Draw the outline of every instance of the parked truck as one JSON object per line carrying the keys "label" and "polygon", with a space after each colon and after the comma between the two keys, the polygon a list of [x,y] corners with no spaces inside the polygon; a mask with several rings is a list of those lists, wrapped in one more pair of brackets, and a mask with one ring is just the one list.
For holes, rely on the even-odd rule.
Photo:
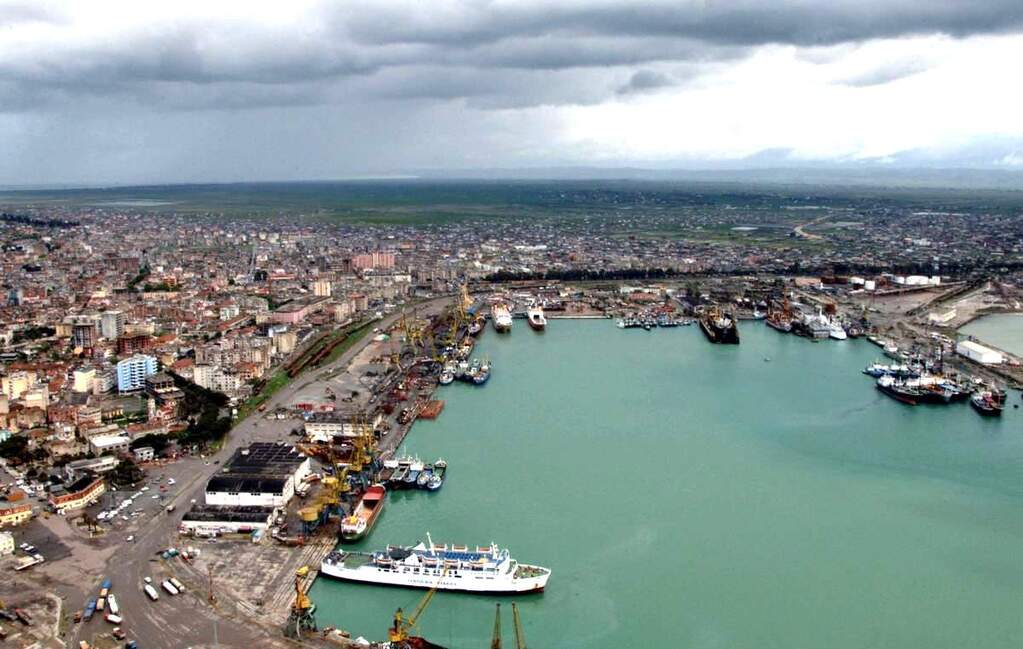
{"label": "parked truck", "polygon": [[159,595],[156,590],[151,584],[147,584],[144,586],[144,590],[147,595],[152,601],[156,601],[159,599]]}

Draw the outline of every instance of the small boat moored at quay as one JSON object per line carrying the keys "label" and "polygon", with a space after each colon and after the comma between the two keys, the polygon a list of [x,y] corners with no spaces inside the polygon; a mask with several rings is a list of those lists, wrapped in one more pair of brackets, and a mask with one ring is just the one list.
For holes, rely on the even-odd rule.
{"label": "small boat moored at quay", "polygon": [[440,489],[443,484],[446,475],[447,463],[443,459],[439,459],[434,463],[432,474],[427,484],[427,490],[434,491]]}

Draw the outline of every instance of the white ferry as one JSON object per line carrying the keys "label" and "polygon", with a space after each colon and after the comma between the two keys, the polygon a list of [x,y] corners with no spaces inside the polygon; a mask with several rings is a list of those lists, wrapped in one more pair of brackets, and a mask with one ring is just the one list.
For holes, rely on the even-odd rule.
{"label": "white ferry", "polygon": [[385,551],[371,553],[334,551],[321,562],[321,574],[343,580],[395,586],[481,593],[506,594],[543,592],[552,571],[546,568],[519,563],[511,558],[507,549],[501,549],[494,545],[473,548],[458,545],[434,544],[428,535],[428,542],[409,547],[389,546]]}

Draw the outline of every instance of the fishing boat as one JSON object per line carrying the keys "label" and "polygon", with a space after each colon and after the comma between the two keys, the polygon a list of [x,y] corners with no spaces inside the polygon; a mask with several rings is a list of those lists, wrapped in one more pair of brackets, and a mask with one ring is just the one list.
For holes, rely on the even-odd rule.
{"label": "fishing boat", "polygon": [[883,347],[884,354],[890,358],[897,360],[900,360],[901,358],[899,351],[898,345],[893,342],[886,342]]}
{"label": "fishing boat", "polygon": [[970,399],[971,406],[980,414],[984,416],[1001,416],[1003,412],[1005,403],[1005,392],[1001,390],[986,390],[979,391],[972,395]]}
{"label": "fishing boat", "polygon": [[548,568],[520,563],[511,557],[508,550],[499,548],[494,544],[472,548],[462,545],[434,544],[428,534],[427,541],[411,546],[389,546],[384,550],[372,553],[345,551],[334,551],[321,562],[320,574],[346,581],[427,589],[481,593],[506,594],[537,593],[544,590],[551,574]]}
{"label": "fishing boat", "polygon": [[477,367],[475,372],[472,375],[472,380],[475,385],[484,385],[490,377],[491,369],[491,365],[489,361],[485,361]]}
{"label": "fishing boat", "polygon": [[434,465],[430,464],[426,464],[417,479],[416,486],[421,489],[427,488],[429,481],[433,474],[434,469]]}
{"label": "fishing boat", "polygon": [[443,459],[439,459],[433,463],[433,471],[431,476],[427,485],[427,490],[434,491],[440,489],[443,484],[446,475],[447,463]]}
{"label": "fishing boat", "polygon": [[417,460],[411,464],[408,472],[404,479],[404,486],[409,487],[413,486],[417,483],[418,478],[424,467],[423,462]]}
{"label": "fishing boat", "polygon": [[388,483],[394,488],[400,488],[404,485],[405,480],[408,475],[411,464],[411,459],[407,458],[403,458],[398,461],[397,467],[394,470]]}
{"label": "fishing boat", "polygon": [[908,386],[891,376],[886,375],[877,379],[876,386],[878,390],[898,401],[905,404],[914,406],[919,404],[922,396],[917,388]]}
{"label": "fishing boat", "polygon": [[441,374],[439,378],[439,383],[442,385],[449,385],[455,381],[455,375],[453,370],[444,369]]}

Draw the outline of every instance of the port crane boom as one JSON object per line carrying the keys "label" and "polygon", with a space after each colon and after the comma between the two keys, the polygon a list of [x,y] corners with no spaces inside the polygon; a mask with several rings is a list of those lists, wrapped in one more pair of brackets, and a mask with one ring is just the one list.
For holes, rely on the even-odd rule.
{"label": "port crane boom", "polygon": [[496,604],[496,609],[494,625],[490,649],[502,649],[501,625],[500,602]]}
{"label": "port crane boom", "polygon": [[411,632],[415,627],[436,593],[440,582],[447,573],[446,567],[437,582],[423,597],[409,616],[405,616],[401,608],[396,611],[393,624],[388,633],[390,642],[395,643],[408,641]]}

